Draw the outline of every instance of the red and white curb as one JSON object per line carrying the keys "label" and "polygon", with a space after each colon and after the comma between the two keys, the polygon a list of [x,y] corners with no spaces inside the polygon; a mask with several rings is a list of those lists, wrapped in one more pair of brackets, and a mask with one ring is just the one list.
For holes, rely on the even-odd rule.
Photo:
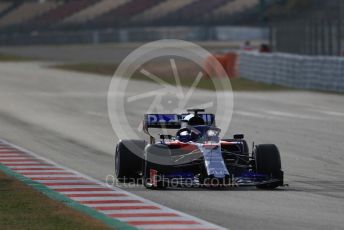
{"label": "red and white curb", "polygon": [[169,208],[140,197],[116,187],[110,187],[106,184],[89,177],[78,172],[64,167],[20,147],[0,139],[0,163],[14,171],[32,180],[40,183],[55,191],[60,193],[81,204],[92,208],[108,216],[126,223],[140,229],[162,229],[166,230],[170,229],[187,230],[203,230],[224,229],[224,228],[184,213]]}

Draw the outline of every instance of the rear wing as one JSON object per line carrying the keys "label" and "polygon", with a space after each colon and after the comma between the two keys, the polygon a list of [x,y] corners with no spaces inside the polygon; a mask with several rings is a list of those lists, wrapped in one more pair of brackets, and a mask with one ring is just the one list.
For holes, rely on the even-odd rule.
{"label": "rear wing", "polygon": [[[188,114],[145,114],[143,123],[144,129],[153,128],[178,129],[181,128],[181,123]],[[215,125],[215,115],[213,114],[207,114],[203,113],[205,114],[197,114],[204,120],[205,124],[205,125],[209,125],[211,126]]]}
{"label": "rear wing", "polygon": [[[186,113],[188,114],[146,114],[144,115],[143,126],[143,131],[150,136],[150,142],[152,145],[155,141],[155,139],[149,132],[149,128],[171,129],[177,129],[181,128],[181,126],[182,122],[187,115],[190,115],[190,113]],[[204,120],[205,124],[211,126],[215,126],[215,115],[213,114],[202,114],[198,113],[197,116],[199,116]]]}

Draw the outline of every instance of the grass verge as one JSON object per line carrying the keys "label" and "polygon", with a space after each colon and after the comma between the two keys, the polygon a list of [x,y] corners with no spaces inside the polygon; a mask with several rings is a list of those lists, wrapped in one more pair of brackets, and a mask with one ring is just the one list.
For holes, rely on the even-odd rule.
{"label": "grass verge", "polygon": [[[111,64],[97,63],[74,63],[72,64],[63,64],[52,66],[52,67],[65,70],[81,72],[88,73],[93,73],[100,74],[106,76],[112,77],[118,65]],[[253,81],[241,78],[231,78],[231,83],[233,91],[272,91],[287,90],[291,90],[290,88],[281,86],[263,83]],[[197,87],[203,89],[214,90],[214,86],[212,81],[217,79],[202,78]],[[161,78],[167,82],[175,85],[174,79],[169,72],[167,75],[162,72],[162,74],[156,74]],[[180,81],[183,86],[191,86],[195,78],[185,78]],[[141,74],[134,74],[131,78],[136,80],[153,81],[146,77]]]}
{"label": "grass verge", "polygon": [[83,229],[87,230],[100,229],[104,230],[111,229],[98,220],[92,218],[85,214],[79,212],[56,201],[50,199],[32,188],[13,178],[6,175],[0,171],[0,225],[2,230],[9,229]]}
{"label": "grass verge", "polygon": [[10,62],[25,61],[29,61],[34,59],[13,55],[5,54],[0,53],[0,62]]}

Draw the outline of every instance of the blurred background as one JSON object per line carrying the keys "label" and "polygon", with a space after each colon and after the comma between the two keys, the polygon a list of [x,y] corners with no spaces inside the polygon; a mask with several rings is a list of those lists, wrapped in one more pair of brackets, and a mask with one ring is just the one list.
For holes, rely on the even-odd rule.
{"label": "blurred background", "polygon": [[343,1],[337,0],[323,1],[319,0],[169,0],[12,0],[1,0],[0,5],[0,26],[1,32],[0,45],[58,44],[84,43],[127,42],[143,42],[160,39],[171,38],[199,41],[235,42],[248,40],[259,41],[268,41],[272,50],[292,53],[318,55],[342,55],[344,51],[342,47],[343,28],[342,21]]}
{"label": "blurred background", "polygon": [[[196,42],[215,54],[230,76],[239,76],[255,81],[297,88],[337,92],[344,92],[343,79],[343,61],[340,57],[344,55],[343,0],[219,0],[54,0],[1,0],[0,5],[0,53],[8,55],[18,55],[22,57],[91,63],[109,62],[117,64],[136,47],[146,42],[162,39],[180,39]],[[331,79],[331,83],[323,81],[324,77]],[[92,68],[88,65],[80,68]],[[111,72],[112,71],[100,70],[100,72]],[[98,64],[96,69],[102,68]]]}

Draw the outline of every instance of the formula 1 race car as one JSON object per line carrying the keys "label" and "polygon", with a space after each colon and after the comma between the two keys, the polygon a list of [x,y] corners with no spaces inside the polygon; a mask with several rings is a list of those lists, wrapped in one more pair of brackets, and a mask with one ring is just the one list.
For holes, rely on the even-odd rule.
{"label": "formula 1 race car", "polygon": [[[232,139],[220,139],[219,135],[221,130],[215,126],[215,115],[204,113],[204,109],[191,109],[185,114],[145,114],[143,124],[143,130],[150,136],[150,144],[142,140],[122,140],[116,145],[115,162],[115,173],[118,180],[124,182],[134,179],[141,179],[146,188],[155,189],[184,186],[192,187],[197,186],[255,186],[261,189],[273,189],[279,186],[283,186],[283,172],[281,168],[281,162],[278,148],[272,144],[255,145],[251,154],[243,134],[236,134]],[[160,134],[160,141],[156,142],[154,137],[149,132],[149,128],[159,128],[164,131],[174,129],[178,129],[175,135],[165,134]]]}

